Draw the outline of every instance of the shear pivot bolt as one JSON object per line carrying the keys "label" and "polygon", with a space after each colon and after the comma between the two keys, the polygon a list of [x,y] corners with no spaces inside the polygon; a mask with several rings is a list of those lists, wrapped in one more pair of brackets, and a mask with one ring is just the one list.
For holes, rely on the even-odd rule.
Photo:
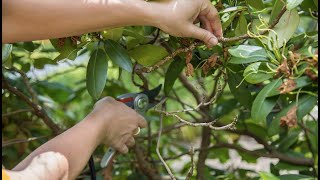
{"label": "shear pivot bolt", "polygon": [[146,99],[142,98],[143,99],[139,99],[137,103],[138,107],[141,109],[145,108],[146,107],[148,102],[147,101]]}

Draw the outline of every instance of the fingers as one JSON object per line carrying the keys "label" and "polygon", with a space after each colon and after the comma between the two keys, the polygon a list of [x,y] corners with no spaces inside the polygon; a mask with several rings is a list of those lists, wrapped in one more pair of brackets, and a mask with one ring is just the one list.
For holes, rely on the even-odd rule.
{"label": "fingers", "polygon": [[207,44],[208,47],[210,48],[218,44],[218,40],[214,34],[213,34],[209,31],[205,29],[203,29],[192,24],[189,28],[190,32],[190,36],[192,37],[200,40]]}
{"label": "fingers", "polygon": [[207,30],[212,33],[213,33],[213,28],[212,28],[209,20],[204,16],[199,16],[199,18],[201,22],[201,27]]}
{"label": "fingers", "polygon": [[118,152],[119,151],[121,154],[125,154],[128,153],[129,150],[126,144],[122,144],[120,147],[116,148]]}
{"label": "fingers", "polygon": [[129,147],[133,147],[135,144],[135,139],[132,137],[131,137],[127,140],[126,145]]}
{"label": "fingers", "polygon": [[221,22],[219,17],[218,12],[214,6],[212,5],[209,6],[209,10],[208,12],[205,16],[205,17],[210,24],[212,29],[213,29],[213,34],[217,37],[223,37],[222,27]]}
{"label": "fingers", "polygon": [[144,120],[144,116],[143,118],[140,114],[139,116],[140,116],[138,119],[138,126],[142,128],[146,128],[147,127],[147,123],[145,119]]}

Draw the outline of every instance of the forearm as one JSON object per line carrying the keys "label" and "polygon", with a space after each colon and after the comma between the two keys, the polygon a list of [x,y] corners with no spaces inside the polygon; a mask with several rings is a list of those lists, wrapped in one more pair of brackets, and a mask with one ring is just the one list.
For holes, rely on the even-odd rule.
{"label": "forearm", "polygon": [[91,32],[99,31],[105,28],[109,28],[132,25],[153,25],[152,17],[154,10],[150,3],[148,3],[142,0],[102,0],[48,0],[44,1],[34,0],[2,0],[3,10],[2,16],[3,22],[3,29],[2,33],[3,39],[3,43],[7,43],[45,39],[65,37]]}
{"label": "forearm", "polygon": [[88,116],[84,120],[60,135],[41,146],[33,152],[12,170],[19,171],[25,169],[30,163],[33,158],[38,155],[45,152],[51,151],[58,152],[64,155],[68,161],[69,169],[69,179],[74,179],[83,169],[87,163],[91,155],[97,146],[101,143],[104,136],[102,127],[104,127],[103,122],[96,118]]}

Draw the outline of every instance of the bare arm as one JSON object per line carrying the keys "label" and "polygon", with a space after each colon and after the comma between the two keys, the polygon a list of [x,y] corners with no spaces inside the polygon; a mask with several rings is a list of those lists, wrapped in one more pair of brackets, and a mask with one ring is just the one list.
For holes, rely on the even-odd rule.
{"label": "bare arm", "polygon": [[73,127],[44,144],[34,151],[13,169],[15,171],[20,171],[25,169],[30,163],[35,156],[49,151],[58,152],[65,156],[68,161],[69,168],[68,171],[68,179],[75,179],[80,173],[87,163],[91,155],[99,144],[104,143],[113,147],[122,153],[128,153],[128,147],[135,145],[133,134],[137,127],[145,127],[146,123],[142,116],[137,113],[123,104],[111,98],[105,98],[96,103],[94,110],[82,121]]}
{"label": "bare arm", "polygon": [[[203,41],[211,46],[218,43],[216,36],[222,36],[221,25],[217,10],[212,5],[209,0],[160,0],[149,2],[142,0],[48,0],[44,1],[34,0],[2,0],[3,10],[2,16],[3,22],[3,28],[2,33],[3,39],[2,43],[8,43],[65,37],[91,32],[99,31],[108,28],[133,25],[147,25],[157,27],[172,35],[182,37],[192,37]],[[192,24],[197,21],[203,22],[203,29]]]}

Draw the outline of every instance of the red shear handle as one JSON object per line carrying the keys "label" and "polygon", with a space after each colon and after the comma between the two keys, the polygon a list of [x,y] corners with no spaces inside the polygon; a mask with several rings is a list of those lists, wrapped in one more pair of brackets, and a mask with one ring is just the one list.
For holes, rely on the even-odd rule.
{"label": "red shear handle", "polygon": [[126,103],[134,101],[134,98],[130,97],[129,98],[121,99],[117,99],[117,101],[124,103]]}

